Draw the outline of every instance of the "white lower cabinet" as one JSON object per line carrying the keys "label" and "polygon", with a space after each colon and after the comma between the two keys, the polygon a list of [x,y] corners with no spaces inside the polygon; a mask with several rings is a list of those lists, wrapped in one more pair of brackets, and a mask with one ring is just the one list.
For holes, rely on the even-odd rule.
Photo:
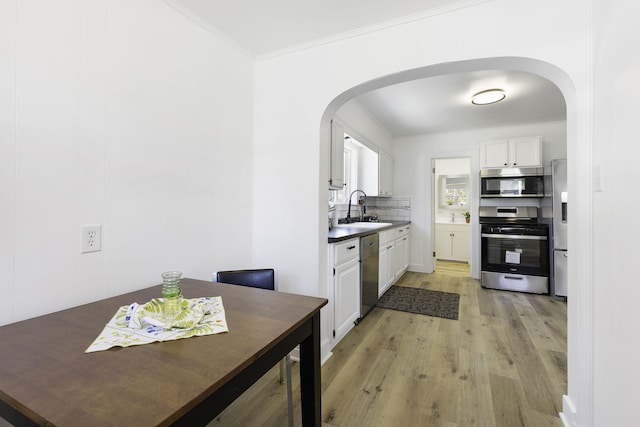
{"label": "white lower cabinet", "polygon": [[398,278],[407,270],[408,264],[408,245],[409,247],[408,235],[398,239],[396,244],[397,252],[397,269],[396,274]]}
{"label": "white lower cabinet", "polygon": [[406,226],[398,227],[397,229],[398,233],[396,241],[397,254],[396,257],[397,266],[396,271],[396,280],[408,269],[409,261],[409,236],[410,226]]}
{"label": "white lower cabinet", "polygon": [[470,226],[461,224],[436,224],[436,259],[469,262],[470,256]]}
{"label": "white lower cabinet", "polygon": [[[329,245],[330,285],[330,292],[334,292],[330,299],[333,303],[331,314],[334,318],[328,322],[333,328],[332,346],[336,345],[354,326],[360,315],[361,298],[360,289],[360,252],[359,239],[357,238]],[[409,264],[409,230],[410,226],[402,226],[388,229],[379,233],[379,276],[378,295],[382,296],[397,280],[407,269]]]}
{"label": "white lower cabinet", "polygon": [[388,250],[386,238],[386,232],[379,232],[379,266],[378,289],[378,295],[379,297],[385,292],[387,283],[386,282],[388,275],[389,277],[388,254]]}
{"label": "white lower cabinet", "polygon": [[379,245],[380,249],[379,264],[379,297],[387,291],[407,269],[409,264],[409,234],[410,226],[401,226],[381,232]]}
{"label": "white lower cabinet", "polygon": [[395,242],[393,241],[389,242],[390,229],[379,233],[379,260],[378,295],[381,297],[390,285],[390,277],[392,276],[391,272],[393,268],[390,262],[390,257],[395,255]]}
{"label": "white lower cabinet", "polygon": [[333,291],[334,295],[333,303],[333,317],[333,342],[336,343],[346,335],[354,326],[356,321],[360,315],[360,272],[359,239],[353,239],[334,244],[331,252],[332,262]]}
{"label": "white lower cabinet", "polygon": [[396,241],[395,240],[388,242],[388,275],[385,281],[385,291],[394,283],[396,278],[398,269],[397,254],[397,248]]}

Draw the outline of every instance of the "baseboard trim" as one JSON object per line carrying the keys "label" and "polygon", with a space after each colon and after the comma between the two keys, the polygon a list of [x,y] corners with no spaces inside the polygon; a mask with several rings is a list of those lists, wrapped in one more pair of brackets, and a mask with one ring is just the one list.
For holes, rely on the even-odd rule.
{"label": "baseboard trim", "polygon": [[[320,356],[321,360],[321,366],[325,364],[333,355],[330,344],[330,340],[326,340],[321,343],[321,352]],[[290,354],[291,359],[297,362],[301,361],[300,360],[300,355],[299,346],[296,346]]]}
{"label": "baseboard trim", "polygon": [[426,271],[425,270],[424,264],[410,263],[407,269],[407,271],[423,273],[430,273]]}
{"label": "baseboard trim", "polygon": [[329,339],[325,340],[321,343],[321,355],[320,353],[321,361],[321,365],[324,365],[329,358],[331,358],[332,354],[333,354],[331,350],[331,343]]}
{"label": "baseboard trim", "polygon": [[560,418],[563,423],[565,427],[580,427],[580,426],[577,420],[577,413],[575,409],[575,406],[571,400],[568,395],[563,395],[563,411],[559,414]]}
{"label": "baseboard trim", "polygon": [[321,365],[323,366],[332,356],[333,354],[330,350],[321,360]]}

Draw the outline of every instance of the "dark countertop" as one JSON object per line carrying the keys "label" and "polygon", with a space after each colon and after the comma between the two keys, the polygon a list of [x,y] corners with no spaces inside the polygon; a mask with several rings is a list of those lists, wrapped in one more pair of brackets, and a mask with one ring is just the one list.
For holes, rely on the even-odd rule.
{"label": "dark countertop", "polygon": [[396,227],[411,224],[411,221],[384,221],[377,223],[369,222],[371,223],[365,223],[372,226],[374,228],[362,228],[357,225],[363,223],[345,224],[341,224],[330,229],[328,235],[328,243],[336,243],[342,241],[360,237],[375,233]]}

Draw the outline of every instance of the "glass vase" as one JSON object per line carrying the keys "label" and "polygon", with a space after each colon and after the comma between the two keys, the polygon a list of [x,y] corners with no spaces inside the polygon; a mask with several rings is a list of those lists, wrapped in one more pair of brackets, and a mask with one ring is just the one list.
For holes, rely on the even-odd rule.
{"label": "glass vase", "polygon": [[183,299],[180,280],[182,273],[178,271],[171,271],[162,273],[163,282],[162,289],[162,295],[164,303],[164,311],[165,317],[172,319],[181,311]]}

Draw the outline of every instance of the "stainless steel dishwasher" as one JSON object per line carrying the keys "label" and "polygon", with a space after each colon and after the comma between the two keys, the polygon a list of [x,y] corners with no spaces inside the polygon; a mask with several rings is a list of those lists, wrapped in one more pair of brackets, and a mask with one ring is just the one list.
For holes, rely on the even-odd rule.
{"label": "stainless steel dishwasher", "polygon": [[378,292],[379,252],[379,236],[377,232],[360,238],[360,257],[361,263],[360,267],[361,289],[361,303],[360,316],[358,322],[374,307],[378,300]]}

